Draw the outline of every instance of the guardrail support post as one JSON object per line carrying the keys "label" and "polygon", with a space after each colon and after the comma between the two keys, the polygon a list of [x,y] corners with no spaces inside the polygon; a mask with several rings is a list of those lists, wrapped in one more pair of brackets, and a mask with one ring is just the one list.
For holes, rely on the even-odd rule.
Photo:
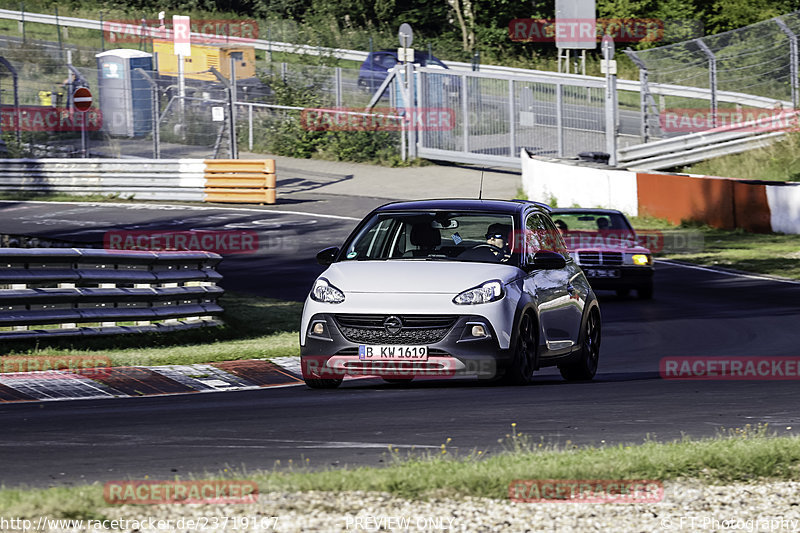
{"label": "guardrail support post", "polygon": [[798,109],[798,37],[785,23],[782,19],[777,17],[773,19],[780,28],[788,37],[790,41],[790,66],[791,88],[791,96],[793,109]]}
{"label": "guardrail support post", "polygon": [[717,127],[718,123],[717,86],[717,77],[716,58],[714,54],[706,44],[700,39],[695,39],[695,41],[708,58],[709,62],[709,82],[711,94],[710,97],[710,104],[712,124],[713,129]]}

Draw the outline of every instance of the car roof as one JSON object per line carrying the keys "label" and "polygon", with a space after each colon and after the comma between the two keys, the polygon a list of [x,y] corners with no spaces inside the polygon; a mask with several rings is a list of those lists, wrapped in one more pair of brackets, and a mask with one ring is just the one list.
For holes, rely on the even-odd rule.
{"label": "car roof", "polygon": [[615,214],[624,215],[621,211],[612,209],[596,208],[555,208],[551,209],[551,214],[557,214],[561,213],[568,214],[592,213],[607,214]]}
{"label": "car roof", "polygon": [[523,211],[528,205],[542,211],[549,211],[549,206],[538,202],[523,200],[469,199],[431,199],[427,200],[405,201],[394,202],[380,206],[376,212],[411,210],[426,210],[483,211],[510,213],[517,213]]}

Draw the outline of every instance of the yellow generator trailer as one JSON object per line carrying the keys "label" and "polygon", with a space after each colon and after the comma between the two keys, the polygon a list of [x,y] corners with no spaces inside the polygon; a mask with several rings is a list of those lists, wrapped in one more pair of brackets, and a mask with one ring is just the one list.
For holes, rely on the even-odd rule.
{"label": "yellow generator trailer", "polygon": [[[256,77],[255,62],[255,51],[253,47],[234,44],[199,44],[191,43],[191,56],[184,56],[184,78],[215,82],[217,78],[208,70],[213,66],[226,78],[230,79],[230,59],[234,58],[237,81]],[[174,46],[172,40],[161,40],[153,39],[153,50],[157,57],[157,63],[158,73],[163,76],[178,77],[178,58],[174,53]]]}

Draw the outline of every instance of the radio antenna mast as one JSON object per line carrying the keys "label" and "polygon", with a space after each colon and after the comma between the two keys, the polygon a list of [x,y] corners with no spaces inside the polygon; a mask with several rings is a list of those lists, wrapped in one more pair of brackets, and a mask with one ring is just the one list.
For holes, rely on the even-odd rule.
{"label": "radio antenna mast", "polygon": [[479,200],[482,199],[482,190],[484,174],[484,170],[482,168],[481,175],[480,185],[479,192]]}

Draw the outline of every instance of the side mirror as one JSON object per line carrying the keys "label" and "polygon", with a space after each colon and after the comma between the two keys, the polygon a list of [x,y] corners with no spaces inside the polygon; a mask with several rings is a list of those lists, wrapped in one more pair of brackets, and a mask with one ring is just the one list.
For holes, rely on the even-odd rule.
{"label": "side mirror", "polygon": [[324,249],[316,254],[316,259],[318,263],[323,266],[327,266],[333,263],[340,251],[338,247],[331,247]]}
{"label": "side mirror", "polygon": [[533,259],[531,267],[534,269],[560,269],[566,267],[566,260],[562,255],[556,252],[543,250],[535,253]]}

